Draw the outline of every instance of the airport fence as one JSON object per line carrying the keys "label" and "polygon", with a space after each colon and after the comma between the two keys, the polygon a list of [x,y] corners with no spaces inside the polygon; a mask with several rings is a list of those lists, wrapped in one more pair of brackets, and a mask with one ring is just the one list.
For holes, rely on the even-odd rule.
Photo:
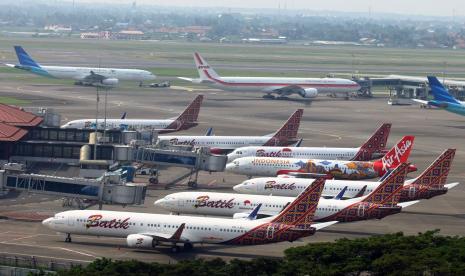
{"label": "airport fence", "polygon": [[19,271],[15,268],[23,268],[30,269],[30,271],[44,271],[51,272],[59,270],[68,269],[75,266],[81,266],[86,265],[86,263],[77,261],[73,261],[59,260],[48,258],[32,256],[24,255],[7,254],[3,253],[0,256],[0,275],[3,275],[1,271],[12,271],[13,274],[9,275],[22,275],[15,272]]}

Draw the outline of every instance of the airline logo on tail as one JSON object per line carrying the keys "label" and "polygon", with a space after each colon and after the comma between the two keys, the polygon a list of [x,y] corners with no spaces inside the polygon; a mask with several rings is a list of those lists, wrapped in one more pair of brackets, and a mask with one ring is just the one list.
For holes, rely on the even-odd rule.
{"label": "airline logo on tail", "polygon": [[390,123],[385,123],[380,126],[372,136],[360,147],[360,149],[356,155],[351,161],[367,161],[372,159],[374,153],[378,153],[382,154],[385,149],[386,145],[390,132],[392,124]]}
{"label": "airline logo on tail", "polygon": [[266,142],[263,146],[286,146],[291,143],[297,138],[298,131],[303,113],[303,109],[298,109],[286,122],[273,136],[273,137]]}
{"label": "airline logo on tail", "polygon": [[442,153],[424,172],[411,183],[411,185],[422,185],[427,186],[433,188],[443,188],[446,183],[447,179],[455,154],[456,150],[454,149],[448,149]]}
{"label": "airline logo on tail", "polygon": [[387,171],[392,168],[397,166],[401,163],[407,162],[410,155],[411,150],[413,146],[415,136],[405,136],[381,159],[383,167],[383,171]]}
{"label": "airline logo on tail", "polygon": [[399,201],[400,197],[400,193],[396,192],[401,189],[405,180],[408,171],[409,163],[402,163],[394,170],[390,174],[378,187],[363,200],[363,202],[391,205],[396,205]]}
{"label": "airline logo on tail", "polygon": [[439,81],[436,77],[432,76],[428,76],[428,81],[432,91],[434,98],[435,101],[451,103],[457,104],[461,103],[455,99],[448,91]]}
{"label": "airline logo on tail", "polygon": [[[198,95],[180,115],[165,129],[172,130],[180,130],[187,129],[189,128],[197,125],[197,121],[200,110],[201,104],[203,100],[203,95]],[[162,133],[163,131],[159,132]]]}

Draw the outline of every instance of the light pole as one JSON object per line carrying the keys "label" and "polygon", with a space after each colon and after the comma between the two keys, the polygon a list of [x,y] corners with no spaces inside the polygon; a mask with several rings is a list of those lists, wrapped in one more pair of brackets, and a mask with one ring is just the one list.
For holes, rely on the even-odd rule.
{"label": "light pole", "polygon": [[98,138],[97,140],[98,126],[98,118],[99,110],[98,112],[99,106],[99,86],[96,86],[96,108],[95,125],[95,130],[94,135],[95,133],[94,150],[93,159],[96,160],[97,160],[97,146]]}

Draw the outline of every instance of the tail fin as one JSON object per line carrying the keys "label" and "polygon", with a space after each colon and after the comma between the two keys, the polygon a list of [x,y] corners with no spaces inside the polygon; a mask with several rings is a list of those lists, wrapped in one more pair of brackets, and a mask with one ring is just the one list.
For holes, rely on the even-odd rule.
{"label": "tail fin", "polygon": [[407,162],[410,155],[411,149],[412,149],[415,136],[405,136],[381,159],[384,170],[388,170],[392,168],[396,167],[403,163]]}
{"label": "tail fin", "polygon": [[393,170],[387,178],[372,192],[365,198],[361,201],[365,202],[381,204],[392,205],[396,205],[399,201],[400,197],[400,193],[396,192],[401,189],[405,180],[408,171],[409,163],[401,163],[397,168]]}
{"label": "tail fin", "polygon": [[121,120],[126,119],[127,113],[128,112],[124,112],[121,116],[120,120],[121,119],[123,119]]}
{"label": "tail fin", "polygon": [[203,100],[203,95],[198,95],[188,106],[167,128],[168,129],[173,129],[180,130],[189,128],[196,125],[201,104]]}
{"label": "tail fin", "polygon": [[435,100],[437,101],[441,101],[451,103],[455,103],[459,104],[460,102],[455,99],[448,91],[439,81],[435,76],[428,76],[428,82]]}
{"label": "tail fin", "polygon": [[380,152],[380,153],[385,149],[388,137],[389,137],[391,127],[392,123],[383,123],[375,132],[360,148],[356,156],[351,160],[356,161],[367,161],[373,159],[373,153]]}
{"label": "tail fin", "polygon": [[298,131],[303,113],[303,109],[298,109],[293,113],[282,127],[276,132],[273,135],[263,146],[286,146],[290,140],[295,140],[297,137]]}
{"label": "tail fin", "polygon": [[221,78],[209,65],[200,55],[199,53],[195,52],[194,54],[194,58],[195,64],[199,74],[200,79],[203,80],[214,81],[214,82]]}
{"label": "tail fin", "polygon": [[24,66],[34,67],[39,68],[41,68],[39,64],[34,61],[26,52],[21,46],[14,46],[14,48],[20,64]]}
{"label": "tail fin", "polygon": [[271,222],[274,223],[279,223],[289,225],[293,225],[299,228],[306,229],[310,229],[316,209],[324,187],[325,182],[325,178],[318,178],[310,185],[290,204],[274,218]]}
{"label": "tail fin", "polygon": [[450,168],[455,155],[456,149],[447,149],[419,176],[410,184],[415,184],[428,186],[432,188],[442,188],[446,183]]}

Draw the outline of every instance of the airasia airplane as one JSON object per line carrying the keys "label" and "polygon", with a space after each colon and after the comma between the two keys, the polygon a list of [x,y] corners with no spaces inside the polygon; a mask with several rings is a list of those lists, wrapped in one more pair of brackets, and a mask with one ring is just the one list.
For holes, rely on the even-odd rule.
{"label": "airasia airplane", "polygon": [[61,212],[41,223],[51,230],[67,234],[65,242],[71,242],[71,234],[84,235],[118,237],[126,238],[128,247],[141,248],[154,248],[160,244],[165,243],[170,244],[173,252],[178,252],[181,248],[176,244],[183,244],[186,250],[193,249],[193,244],[204,243],[238,245],[255,245],[287,241],[291,242],[303,237],[311,236],[318,230],[336,223],[337,221],[318,224],[312,224],[313,218],[324,184],[325,180],[320,178],[307,188],[285,208],[274,217],[254,220],[250,219],[236,220],[221,218],[203,218],[188,216],[178,216],[159,214],[90,210],[77,210]]}
{"label": "airasia airplane", "polygon": [[361,147],[355,148],[340,148],[318,147],[255,147],[251,146],[247,147],[243,147],[236,149],[228,155],[228,162],[231,162],[238,158],[245,157],[271,157],[294,158],[317,159],[322,159],[326,158],[336,160],[367,161],[382,157],[387,152],[386,147],[387,140],[390,132],[391,127],[391,123],[383,123],[376,131]]}
{"label": "airasia airplane", "polygon": [[[459,184],[458,182],[446,184],[447,179],[455,154],[455,149],[447,149],[425,170],[417,177],[413,179],[406,180],[401,190],[401,195],[400,202],[416,200],[427,199],[444,194]],[[282,196],[296,196],[314,180],[309,179],[286,177],[264,177],[247,180],[233,187],[234,191],[244,194],[252,194]],[[336,197],[345,187],[344,198],[352,198],[362,196],[375,190],[382,182],[378,182],[337,180],[327,180],[322,195],[324,197]]]}
{"label": "airasia airplane", "polygon": [[[181,192],[168,195],[161,199],[156,201],[154,204],[176,214],[185,213],[203,215],[226,216],[231,216],[234,218],[240,218],[247,217],[252,210],[261,203],[261,207],[258,212],[257,216],[273,216],[277,214],[290,203],[294,201],[295,197],[287,197],[241,194],[205,192]],[[345,200],[320,198],[315,215],[315,220],[321,222],[330,221],[349,222],[370,219],[380,219],[393,214],[399,213],[403,207],[409,206],[420,201],[407,202],[398,204],[403,183],[408,170],[408,164],[402,163],[374,190],[365,197]]]}
{"label": "airasia airplane", "polygon": [[[413,146],[414,136],[404,136],[383,158],[373,161],[351,161],[335,160],[313,159],[263,157],[247,157],[239,158],[226,165],[226,170],[233,173],[250,176],[273,176],[285,174],[310,176],[317,174],[324,174],[330,177],[341,179],[349,179],[353,180],[374,178],[383,176],[387,171],[397,167],[400,163],[407,162],[410,153]],[[417,171],[415,166],[409,166],[409,172]]]}
{"label": "airasia airplane", "polygon": [[194,61],[199,74],[200,79],[195,79],[180,77],[178,78],[199,84],[205,84],[211,87],[223,90],[236,91],[245,91],[267,93],[262,97],[274,99],[276,97],[271,94],[277,94],[280,99],[292,94],[297,94],[304,98],[315,98],[320,93],[345,94],[346,99],[350,98],[348,94],[360,90],[360,85],[353,81],[347,79],[333,78],[294,78],[272,77],[220,77],[207,62],[198,53],[194,53]]}
{"label": "airasia airplane", "polygon": [[276,132],[272,134],[263,136],[183,136],[179,135],[175,136],[158,136],[159,141],[167,141],[171,144],[176,145],[185,145],[209,147],[212,153],[219,154],[227,153],[239,147],[254,145],[255,146],[285,146],[296,143],[298,141],[297,136],[301,118],[303,113],[303,109],[299,109],[293,113],[282,127]]}
{"label": "airasia airplane", "polygon": [[[128,119],[124,118],[118,119],[106,119],[106,129],[141,130],[154,130],[160,133],[167,133],[190,129],[198,125],[197,119],[203,99],[203,95],[198,95],[177,118],[165,119]],[[95,129],[96,125],[96,118],[91,119],[80,119],[71,121],[61,126],[61,128]],[[103,130],[105,127],[105,119],[98,119],[97,121],[98,129]]]}

